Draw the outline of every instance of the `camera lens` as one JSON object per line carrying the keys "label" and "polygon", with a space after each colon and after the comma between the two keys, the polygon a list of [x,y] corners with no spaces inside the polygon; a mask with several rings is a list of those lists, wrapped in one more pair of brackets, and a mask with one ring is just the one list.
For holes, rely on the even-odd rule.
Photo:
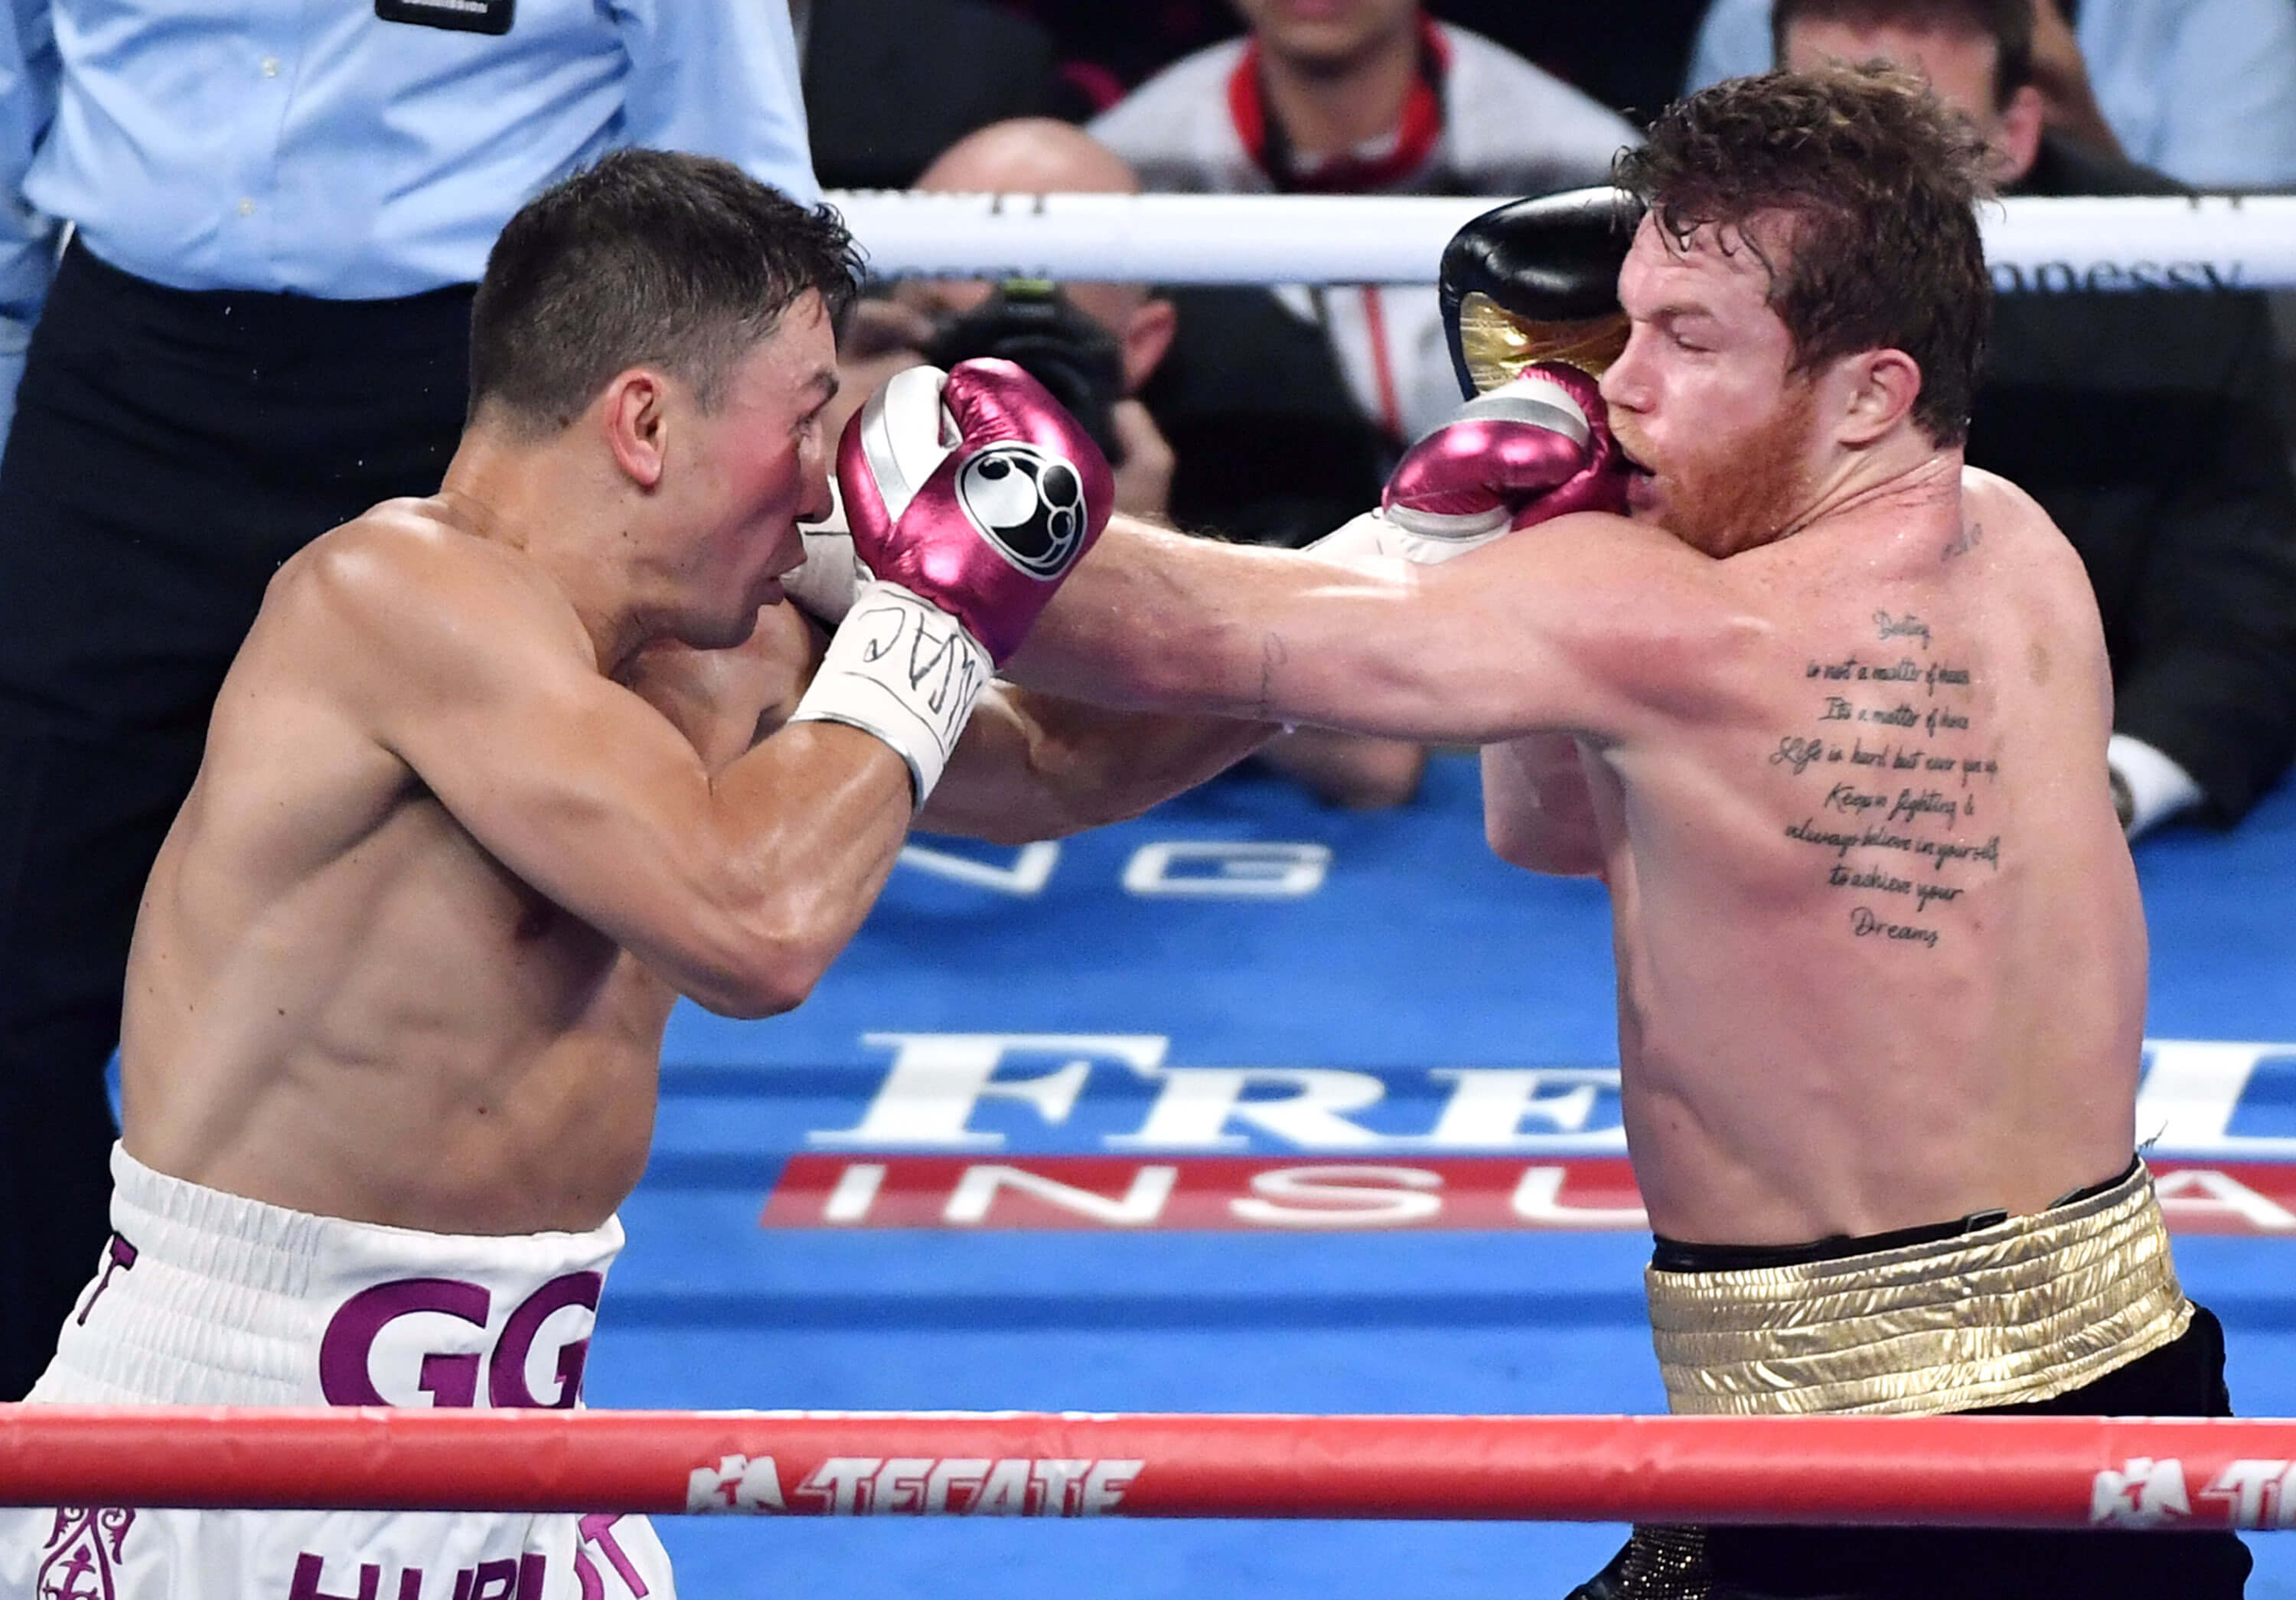
{"label": "camera lens", "polygon": [[979,306],[943,324],[924,353],[935,365],[947,367],[967,358],[996,357],[1013,361],[1041,383],[1077,420],[1112,464],[1119,459],[1111,412],[1123,392],[1121,352],[1113,335],[1081,311],[1054,285],[1036,280],[1010,280],[996,286]]}

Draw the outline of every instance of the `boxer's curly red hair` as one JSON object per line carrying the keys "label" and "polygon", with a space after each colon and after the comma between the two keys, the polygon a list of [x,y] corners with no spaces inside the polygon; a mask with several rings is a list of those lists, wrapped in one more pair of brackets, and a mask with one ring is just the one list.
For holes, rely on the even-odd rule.
{"label": "boxer's curly red hair", "polygon": [[1964,443],[1989,325],[1991,291],[1975,209],[1990,193],[1988,149],[1980,135],[1911,75],[1877,64],[1805,73],[1779,71],[1725,81],[1672,104],[1652,125],[1646,142],[1619,157],[1614,181],[1643,200],[1659,223],[1679,242],[1708,226],[1722,231],[1730,248],[1749,248],[1772,274],[1768,301],[1792,335],[1797,373],[1861,349],[1896,349],[1914,358],[1923,376],[1912,416],[1939,446]]}

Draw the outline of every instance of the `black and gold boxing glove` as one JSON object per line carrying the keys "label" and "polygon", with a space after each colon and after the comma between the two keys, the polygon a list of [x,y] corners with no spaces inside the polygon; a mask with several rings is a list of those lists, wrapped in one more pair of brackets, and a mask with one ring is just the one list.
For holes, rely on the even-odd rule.
{"label": "black and gold boxing glove", "polygon": [[1444,250],[1439,270],[1439,294],[1447,339],[1464,398],[1472,399],[1513,382],[1531,365],[1555,362],[1597,378],[1624,348],[1628,326],[1617,301],[1617,280],[1643,212],[1640,201],[1621,190],[1603,186],[1526,198],[1487,211],[1460,228]]}

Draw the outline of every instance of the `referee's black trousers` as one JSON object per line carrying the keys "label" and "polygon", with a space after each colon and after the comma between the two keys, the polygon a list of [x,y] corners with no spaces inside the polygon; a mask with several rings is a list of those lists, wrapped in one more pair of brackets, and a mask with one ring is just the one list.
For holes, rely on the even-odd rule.
{"label": "referee's black trousers", "polygon": [[176,291],[115,270],[77,244],[67,250],[32,340],[0,471],[0,1401],[20,1398],[47,1363],[60,1325],[97,1266],[108,1229],[111,1124],[102,1073],[119,1035],[123,976],[137,905],[153,858],[196,773],[214,695],[278,564],[317,535],[385,498],[434,493],[458,439],[465,404],[470,288],[458,286],[402,299],[344,301],[236,291]]}

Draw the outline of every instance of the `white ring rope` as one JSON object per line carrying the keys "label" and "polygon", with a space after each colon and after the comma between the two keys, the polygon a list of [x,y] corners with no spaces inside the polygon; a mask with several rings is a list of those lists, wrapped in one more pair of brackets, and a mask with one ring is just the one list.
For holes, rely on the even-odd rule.
{"label": "white ring rope", "polygon": [[[1462,224],[1508,197],[1023,194],[1004,195],[851,190],[830,194],[868,253],[871,270],[881,276],[1037,277],[1177,284],[1431,283],[1443,245]],[[2296,287],[2296,194],[2240,197],[2013,198],[1984,208],[1984,239],[1997,285],[2004,288]]]}

